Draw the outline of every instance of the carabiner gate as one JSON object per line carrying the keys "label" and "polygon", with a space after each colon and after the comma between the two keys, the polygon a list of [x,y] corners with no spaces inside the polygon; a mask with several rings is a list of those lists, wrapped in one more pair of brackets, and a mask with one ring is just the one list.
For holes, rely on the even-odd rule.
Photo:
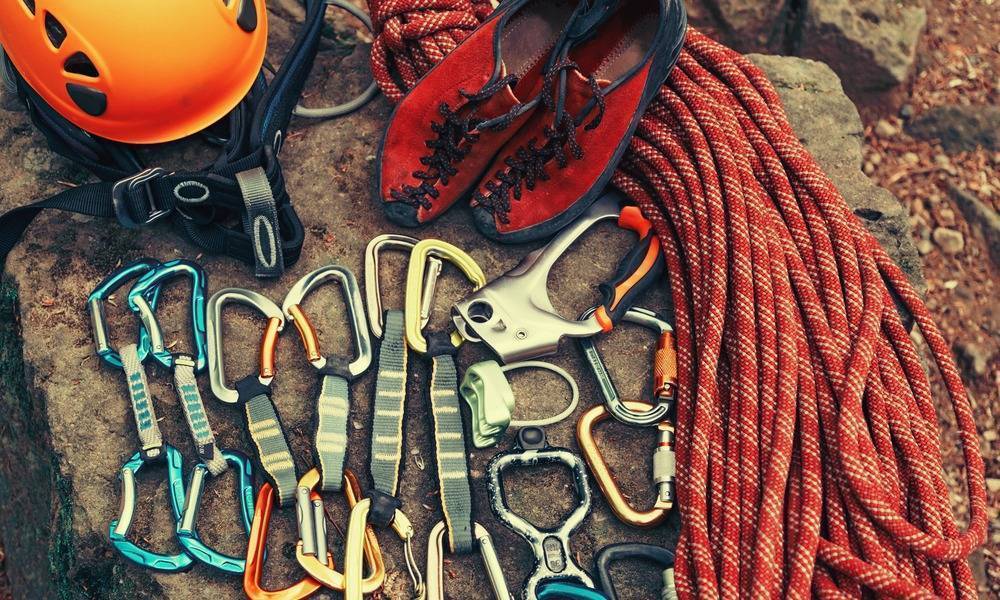
{"label": "carabiner gate", "polygon": [[128,303],[131,309],[138,314],[145,328],[149,332],[152,357],[168,370],[172,370],[175,363],[175,356],[166,346],[162,330],[155,316],[155,307],[151,301],[157,289],[166,281],[177,277],[186,276],[191,279],[191,294],[190,301],[192,333],[195,346],[192,353],[195,373],[202,373],[207,368],[208,354],[206,336],[205,309],[207,283],[204,271],[196,263],[179,259],[164,263],[141,278],[133,287],[128,295]]}
{"label": "carabiner gate", "polygon": [[[612,417],[604,405],[595,405],[584,413],[577,423],[576,436],[580,450],[613,512],[622,521],[635,527],[643,528],[655,526],[665,520],[674,503],[675,469],[674,438],[674,428],[669,422],[663,421],[658,426],[659,440],[653,455],[653,481],[657,488],[657,497],[652,507],[644,511],[634,509],[615,481],[613,475],[596,442],[593,432],[597,425]],[[649,406],[643,403],[631,401],[623,401],[625,408],[637,412]]]}
{"label": "carabiner gate", "polygon": [[[91,319],[97,355],[106,363],[117,368],[123,368],[121,356],[111,345],[104,304],[113,293],[124,286],[127,282],[142,277],[160,266],[158,261],[148,258],[141,258],[113,272],[97,286],[88,298],[87,305]],[[145,362],[152,348],[150,334],[145,325],[140,325],[138,348],[139,363]],[[160,289],[158,285],[151,290],[148,300],[149,304],[154,311],[159,299]]]}
{"label": "carabiner gate", "polygon": [[[324,586],[307,574],[303,579],[284,589],[272,591],[264,589],[261,584],[266,554],[266,547],[271,517],[276,499],[276,495],[270,484],[265,482],[259,490],[250,534],[243,581],[244,592],[250,600],[303,600],[313,595]],[[328,555],[328,566],[332,569],[334,565],[332,555]],[[315,493],[311,499],[320,499],[319,494]]]}
{"label": "carabiner gate", "polygon": [[[633,404],[624,403],[600,355],[592,338],[581,338],[579,344],[591,369],[598,381],[608,411],[617,420],[632,426],[655,426],[667,418],[674,405],[677,380],[676,348],[672,326],[655,312],[634,306],[625,313],[622,320],[656,331],[659,337],[653,363],[654,383],[653,395],[654,399],[652,407],[645,403]],[[584,312],[584,318],[592,314],[596,308]]]}
{"label": "carabiner gate", "polygon": [[[406,283],[405,316],[405,327],[407,343],[416,352],[423,354],[428,352],[428,343],[423,333],[422,316],[431,300],[425,297],[423,286],[425,286],[427,265],[430,258],[435,257],[449,262],[458,267],[473,285],[476,291],[486,284],[485,274],[472,257],[458,247],[440,240],[428,239],[417,243],[412,250],[408,267]],[[451,333],[451,343],[458,348],[464,340],[458,330]]]}
{"label": "carabiner gate", "polygon": [[[301,567],[312,577],[330,589],[343,592],[346,588],[346,577],[332,566],[321,562],[318,556],[330,556],[327,545],[326,519],[323,501],[317,491],[320,481],[320,472],[313,468],[300,479],[297,495],[297,505],[300,541],[296,549],[296,557]],[[385,577],[385,566],[380,547],[373,529],[368,527],[365,532],[363,547],[363,554],[370,574],[361,581],[362,594],[372,594],[383,586]],[[352,471],[345,469],[343,490],[349,509],[353,510],[361,498],[360,484]]]}
{"label": "carabiner gate", "polygon": [[[177,524],[176,532],[179,542],[186,552],[201,562],[226,573],[244,573],[246,564],[245,558],[231,556],[223,554],[209,547],[199,536],[196,525],[200,510],[203,492],[211,475],[206,465],[200,464],[195,467],[191,476],[183,513]],[[237,476],[237,497],[240,507],[240,517],[246,533],[250,534],[254,513],[254,496],[252,466],[249,458],[241,453],[233,451],[222,451],[226,461],[235,468]]]}
{"label": "carabiner gate", "polygon": [[148,461],[137,451],[121,468],[119,476],[122,483],[121,504],[118,518],[111,521],[109,527],[109,536],[112,546],[125,557],[138,565],[152,570],[171,573],[183,572],[191,568],[194,562],[193,557],[184,551],[172,555],[156,553],[141,548],[128,538],[135,516],[138,497],[137,474],[146,467],[162,460],[166,464],[171,512],[175,522],[181,520],[185,499],[185,493],[183,473],[183,458],[178,450],[169,445],[163,445],[160,460]]}
{"label": "carabiner gate", "polygon": [[[372,335],[380,340],[384,333],[384,310],[381,298],[379,271],[379,256],[383,249],[403,250],[409,253],[420,240],[409,236],[394,234],[383,234],[372,239],[366,247],[364,276],[365,284],[365,296],[368,320]],[[436,289],[436,284],[443,267],[442,261],[432,255],[428,260],[424,287],[422,295],[424,299],[420,313],[421,327],[425,326],[429,321]]]}
{"label": "carabiner gate", "polygon": [[238,391],[228,386],[226,382],[222,328],[222,314],[224,306],[228,303],[238,303],[255,309],[268,319],[265,330],[260,342],[258,381],[262,386],[270,386],[275,374],[275,354],[278,337],[285,327],[285,318],[281,308],[268,298],[253,291],[235,288],[227,288],[214,293],[207,304],[206,326],[208,353],[208,367],[211,389],[218,400],[227,404],[236,404],[240,402],[240,395]]}
{"label": "carabiner gate", "polygon": [[[287,294],[282,305],[282,310],[287,320],[292,321],[299,333],[306,351],[308,360],[319,371],[326,369],[328,365],[337,369],[350,380],[364,373],[371,365],[373,354],[371,342],[364,316],[364,306],[359,286],[353,273],[346,268],[336,265],[329,265],[315,270],[298,281]],[[351,362],[347,363],[346,359],[327,358],[321,352],[317,333],[302,309],[301,304],[306,296],[314,290],[328,281],[335,281],[339,283],[343,293],[351,325],[352,335],[356,356]],[[340,362],[346,363],[340,368]]]}
{"label": "carabiner gate", "polygon": [[[448,528],[444,521],[440,521],[432,529],[429,537],[427,553],[427,581],[426,588],[428,600],[444,600],[444,546],[443,541]],[[495,600],[509,600],[510,596],[492,537],[486,529],[478,523],[473,523],[474,534],[487,575],[490,582]]]}
{"label": "carabiner gate", "polygon": [[[372,506],[372,498],[364,498],[354,505],[350,514],[345,545],[345,560],[344,575],[345,583],[344,600],[362,600],[364,592],[362,553],[372,529],[368,522]],[[426,588],[413,553],[413,542],[415,531],[408,517],[398,507],[394,513],[390,526],[404,543],[404,553],[408,570],[415,592],[415,598],[423,600],[426,594]]]}

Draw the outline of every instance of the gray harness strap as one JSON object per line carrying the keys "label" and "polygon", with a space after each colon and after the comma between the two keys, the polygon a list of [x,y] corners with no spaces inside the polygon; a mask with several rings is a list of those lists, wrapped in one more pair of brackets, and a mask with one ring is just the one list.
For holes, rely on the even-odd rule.
{"label": "gray harness strap", "polygon": [[397,493],[403,441],[403,420],[405,409],[407,362],[408,357],[404,331],[404,313],[400,310],[386,311],[383,340],[381,345],[375,391],[373,429],[371,444],[371,470],[375,489],[395,498]]}
{"label": "gray harness strap", "polygon": [[260,277],[279,277],[284,271],[284,263],[276,203],[265,171],[258,167],[247,171],[237,173],[235,177],[242,193],[246,209],[246,216],[242,226],[252,242],[252,249],[255,265],[255,276]]}

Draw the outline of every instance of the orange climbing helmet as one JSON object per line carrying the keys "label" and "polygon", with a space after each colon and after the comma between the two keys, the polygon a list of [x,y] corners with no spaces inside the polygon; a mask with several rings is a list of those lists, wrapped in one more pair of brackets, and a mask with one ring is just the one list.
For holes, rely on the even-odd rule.
{"label": "orange climbing helmet", "polygon": [[205,129],[226,116],[242,101],[260,75],[267,43],[267,18],[264,0],[172,0],[168,2],[137,2],[133,0],[6,0],[0,3],[0,43],[14,67],[32,90],[63,118],[94,136],[131,144],[150,144],[176,140]]}

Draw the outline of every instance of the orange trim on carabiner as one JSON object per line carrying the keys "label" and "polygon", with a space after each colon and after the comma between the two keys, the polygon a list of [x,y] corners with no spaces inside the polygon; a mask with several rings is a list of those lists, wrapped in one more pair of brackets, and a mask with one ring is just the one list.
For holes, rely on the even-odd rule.
{"label": "orange trim on carabiner", "polygon": [[[261,587],[261,582],[265,560],[265,553],[271,516],[276,498],[270,483],[264,483],[261,487],[256,500],[254,518],[249,539],[243,583],[244,592],[250,600],[303,600],[313,595],[323,587],[320,582],[308,576],[288,587],[277,591],[266,590]],[[328,565],[334,567],[332,555],[328,555]],[[319,499],[319,494],[314,493],[310,498]]]}
{"label": "orange trim on carabiner", "polygon": [[276,373],[275,359],[277,343],[283,323],[282,319],[275,318],[271,318],[268,322],[260,343],[259,367],[259,377],[266,379],[273,378]]}
{"label": "orange trim on carabiner", "polygon": [[314,327],[311,323],[306,315],[302,310],[300,305],[296,304],[288,307],[287,311],[290,316],[300,336],[309,362],[313,362],[322,359],[318,335]]}

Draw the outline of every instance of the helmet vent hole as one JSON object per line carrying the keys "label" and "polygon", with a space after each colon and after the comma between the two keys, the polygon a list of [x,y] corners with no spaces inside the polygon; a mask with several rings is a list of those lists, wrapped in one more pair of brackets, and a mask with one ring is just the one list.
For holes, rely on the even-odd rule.
{"label": "helmet vent hole", "polygon": [[53,16],[46,11],[44,19],[45,30],[48,38],[54,48],[59,49],[67,37],[67,32],[61,23]]}
{"label": "helmet vent hole", "polygon": [[22,2],[26,8],[32,15],[36,14],[35,0],[22,0]]}
{"label": "helmet vent hole", "polygon": [[76,52],[64,62],[64,70],[68,73],[79,75],[92,78],[97,78],[99,74],[98,70],[88,56],[81,52]]}

